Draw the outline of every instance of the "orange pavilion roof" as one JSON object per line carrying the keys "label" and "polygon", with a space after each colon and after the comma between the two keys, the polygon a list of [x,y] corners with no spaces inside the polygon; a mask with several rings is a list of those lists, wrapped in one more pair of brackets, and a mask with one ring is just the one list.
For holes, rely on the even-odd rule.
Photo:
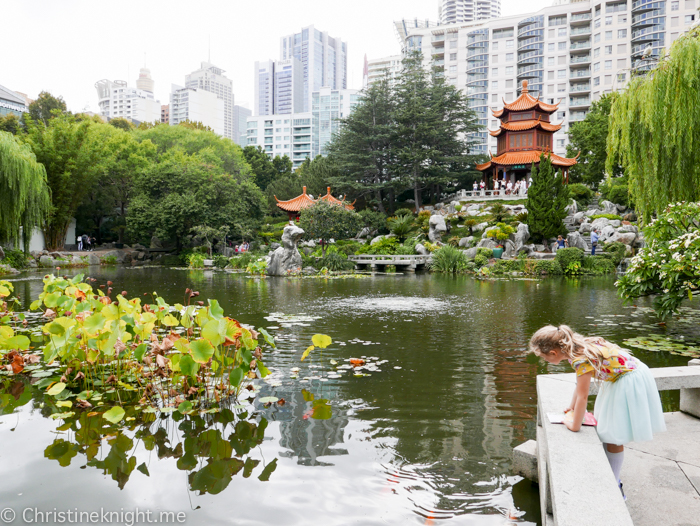
{"label": "orange pavilion roof", "polygon": [[312,199],[307,193],[305,185],[303,188],[303,193],[297,197],[286,201],[281,201],[275,196],[277,202],[277,206],[281,209],[288,212],[299,212],[303,209],[311,207],[321,200],[326,201],[331,204],[344,206],[347,210],[354,210],[353,203],[351,204],[337,199],[330,194],[330,187],[327,187],[327,194],[321,197],[317,200]]}
{"label": "orange pavilion roof", "polygon": [[491,156],[491,160],[483,164],[476,164],[477,170],[483,171],[488,169],[495,165],[503,166],[524,165],[529,165],[533,163],[539,163],[540,157],[542,153],[549,156],[553,165],[559,167],[570,167],[577,163],[578,155],[572,159],[562,157],[550,152],[536,149],[537,150],[531,150],[519,152],[508,152],[496,157]]}
{"label": "orange pavilion roof", "polygon": [[547,104],[540,100],[529,95],[527,86],[528,82],[524,79],[522,86],[521,94],[513,103],[506,103],[504,100],[504,107],[500,110],[493,111],[493,115],[496,117],[501,117],[506,112],[517,112],[530,110],[536,108],[540,111],[551,114],[557,110],[559,104]]}
{"label": "orange pavilion roof", "polygon": [[500,135],[505,131],[520,131],[529,130],[538,127],[545,131],[555,132],[561,129],[561,124],[557,125],[548,122],[542,121],[538,118],[537,120],[532,120],[508,122],[502,123],[499,129],[494,131],[489,131],[490,135],[496,137]]}
{"label": "orange pavilion roof", "polygon": [[281,209],[288,212],[298,212],[303,209],[308,208],[314,205],[317,202],[310,197],[309,197],[306,191],[306,185],[303,188],[303,193],[299,196],[290,200],[285,201],[281,201],[274,196],[277,202],[277,206]]}

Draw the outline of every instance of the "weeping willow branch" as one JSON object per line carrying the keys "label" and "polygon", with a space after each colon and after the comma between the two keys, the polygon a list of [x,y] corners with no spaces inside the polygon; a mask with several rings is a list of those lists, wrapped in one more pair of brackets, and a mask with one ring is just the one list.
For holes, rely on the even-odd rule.
{"label": "weeping willow branch", "polygon": [[46,173],[44,166],[37,161],[29,146],[20,144],[12,134],[0,131],[0,241],[18,240],[21,226],[24,234],[24,249],[28,251],[28,244],[31,234],[35,227],[40,227],[47,218],[51,205]]}
{"label": "weeping willow branch", "polygon": [[608,155],[606,169],[611,174],[613,170],[612,161],[619,155],[620,162],[629,178],[629,188],[634,202],[647,222],[653,214],[660,212],[670,203],[681,201],[700,201],[700,37],[700,28],[694,28],[674,43],[669,54],[649,76],[637,78],[631,82],[627,90],[618,97],[612,107],[607,145]]}

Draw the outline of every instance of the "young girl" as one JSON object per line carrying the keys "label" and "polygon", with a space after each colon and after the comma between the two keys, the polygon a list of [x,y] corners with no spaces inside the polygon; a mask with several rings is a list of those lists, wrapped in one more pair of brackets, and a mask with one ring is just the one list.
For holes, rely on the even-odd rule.
{"label": "young girl", "polygon": [[570,430],[576,432],[580,430],[586,410],[590,384],[593,377],[601,382],[599,392],[595,402],[594,415],[597,421],[597,432],[604,445],[606,455],[621,489],[620,473],[624,456],[624,445],[632,441],[639,442],[653,439],[653,434],[666,430],[660,399],[654,379],[647,366],[628,351],[599,337],[584,337],[565,325],[557,327],[548,325],[535,332],[530,341],[530,351],[552,364],[558,364],[564,359],[568,360],[576,372],[577,382],[572,401],[565,413],[573,410],[573,419],[564,423]]}

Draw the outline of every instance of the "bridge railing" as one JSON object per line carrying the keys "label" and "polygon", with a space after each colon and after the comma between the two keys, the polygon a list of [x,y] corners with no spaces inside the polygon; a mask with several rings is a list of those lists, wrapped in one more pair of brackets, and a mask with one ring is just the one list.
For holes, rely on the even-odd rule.
{"label": "bridge railing", "polygon": [[[550,423],[546,415],[550,413],[561,413],[574,391],[576,382],[576,373],[539,375],[537,381],[538,410],[537,443],[537,464],[543,525],[590,526],[634,526],[629,511],[623,499],[599,438],[594,427],[583,426],[578,433],[572,433],[563,425]],[[667,367],[651,369],[659,390],[681,390],[680,410],[700,418],[700,367]],[[590,394],[597,394],[597,385],[592,382]]]}

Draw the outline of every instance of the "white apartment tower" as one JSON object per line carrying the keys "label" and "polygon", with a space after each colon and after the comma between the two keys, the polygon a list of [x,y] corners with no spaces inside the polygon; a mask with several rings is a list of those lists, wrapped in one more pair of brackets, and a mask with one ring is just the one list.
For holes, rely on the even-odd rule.
{"label": "white apartment tower", "polygon": [[[127,82],[119,80],[112,81],[105,79],[95,83],[98,97],[99,114],[107,120],[114,118],[121,117],[136,123],[147,122],[159,122],[161,114],[161,105],[159,101],[155,100],[153,92],[142,89],[128,87]],[[147,73],[150,81],[149,87],[153,89],[153,81],[150,77],[150,72]]]}
{"label": "white apartment tower", "polygon": [[498,130],[498,120],[491,113],[517,98],[523,79],[528,81],[530,94],[549,104],[559,103],[558,111],[552,117],[553,122],[563,126],[554,136],[553,152],[558,155],[565,155],[570,125],[584,119],[592,103],[606,93],[624,88],[631,75],[643,73],[655,67],[663,49],[668,50],[675,39],[697,22],[699,0],[581,0],[546,7],[534,13],[435,27],[416,28],[407,31],[403,44],[404,52],[418,51],[422,53],[425,66],[442,68],[446,81],[465,91],[484,131],[475,134],[479,142],[476,152],[486,154],[497,149],[496,138],[490,137],[487,130]]}
{"label": "white apartment tower", "polygon": [[300,61],[293,57],[291,59],[276,61],[269,60],[265,61],[256,61],[255,66],[254,109],[256,115],[288,114],[301,112],[304,107],[304,84],[303,67]]}
{"label": "white apartment tower", "polygon": [[500,0],[439,0],[439,20],[441,25],[456,24],[482,20],[486,20],[499,17],[501,13],[501,9]]}
{"label": "white apartment tower", "polygon": [[310,111],[312,93],[323,87],[329,87],[333,89],[347,89],[347,44],[338,38],[330,37],[327,32],[321,32],[312,25],[302,29],[301,32],[282,37],[280,43],[280,60],[285,61],[294,58],[298,59],[302,64],[304,85],[303,89],[304,101],[303,111]]}
{"label": "white apartment tower", "polygon": [[274,114],[274,81],[275,61],[271,60],[255,62],[254,89],[254,115],[258,116]]}
{"label": "white apartment tower", "polygon": [[234,117],[233,113],[234,101],[234,96],[232,90],[232,81],[223,75],[224,70],[208,62],[202,62],[199,69],[186,76],[185,83],[185,87],[209,92],[215,95],[223,101],[223,128],[221,133],[216,132],[225,137],[234,140]]}
{"label": "white apartment tower", "polygon": [[362,84],[369,86],[386,76],[390,85],[394,85],[399,77],[401,71],[402,55],[394,55],[376,59],[368,60],[366,66],[366,74]]}
{"label": "white apartment tower", "polygon": [[204,125],[209,127],[219,135],[224,136],[225,126],[224,122],[225,108],[223,98],[209,91],[200,88],[184,87],[173,84],[171,88],[170,99],[170,125],[177,125],[183,121],[200,122]]}

